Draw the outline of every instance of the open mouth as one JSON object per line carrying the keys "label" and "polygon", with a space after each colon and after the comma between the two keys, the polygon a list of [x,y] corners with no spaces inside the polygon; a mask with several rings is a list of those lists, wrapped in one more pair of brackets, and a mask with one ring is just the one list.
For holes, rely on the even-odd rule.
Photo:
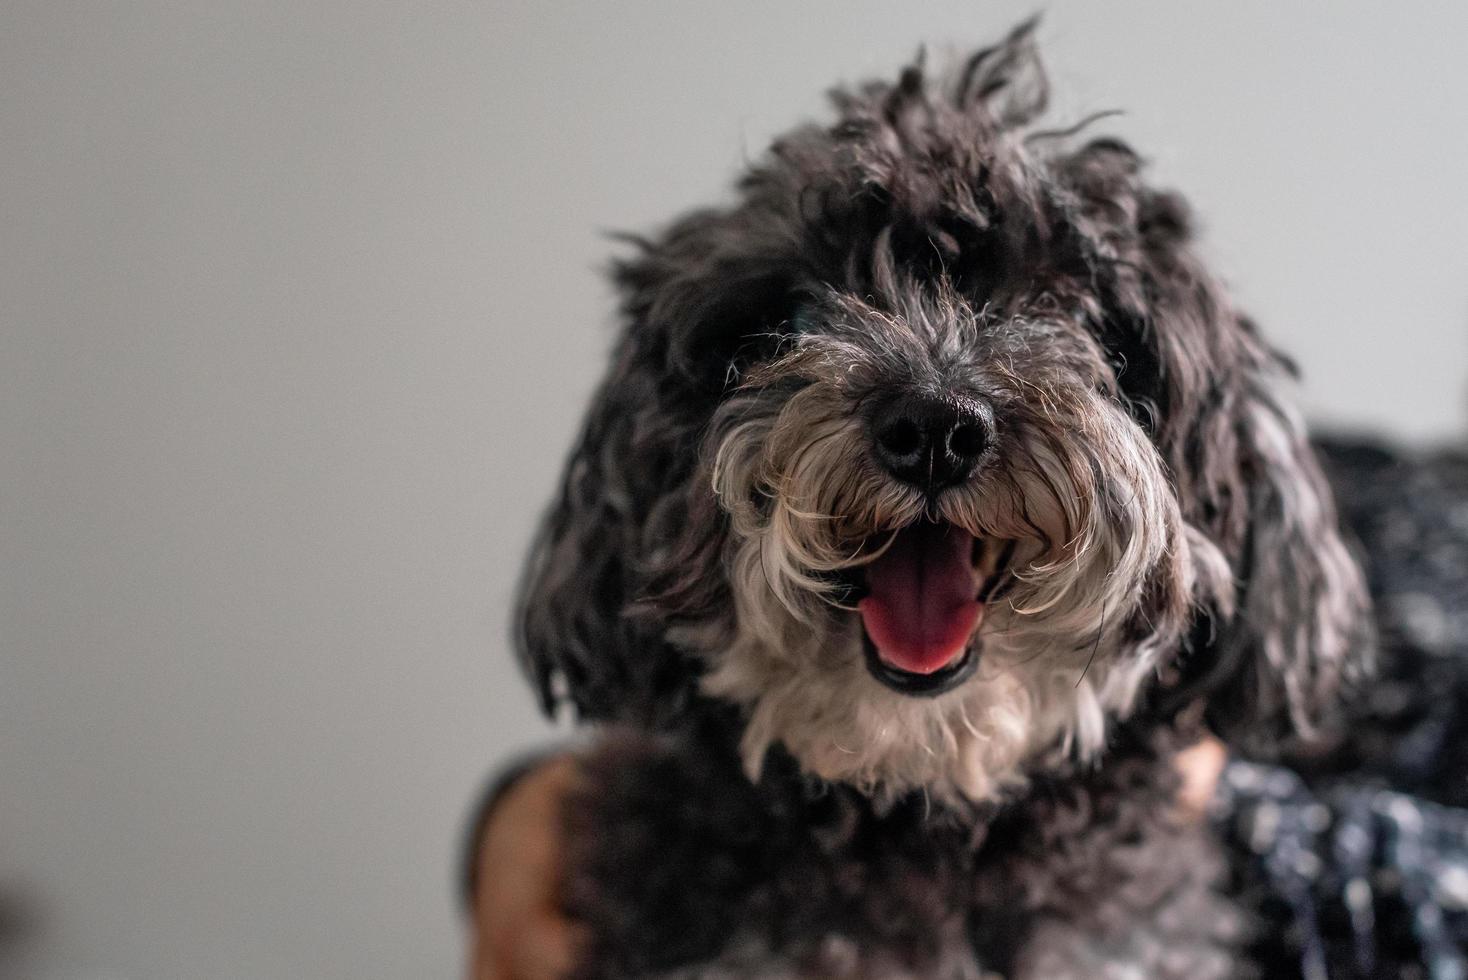
{"label": "open mouth", "polygon": [[983,620],[986,604],[997,598],[1009,583],[1008,568],[1014,542],[978,538],[954,524],[924,520],[898,530],[879,555],[860,569],[857,609],[862,620],[864,652],[868,669],[877,680],[902,693],[931,696],[949,690],[968,678],[976,668],[979,654],[973,639]]}

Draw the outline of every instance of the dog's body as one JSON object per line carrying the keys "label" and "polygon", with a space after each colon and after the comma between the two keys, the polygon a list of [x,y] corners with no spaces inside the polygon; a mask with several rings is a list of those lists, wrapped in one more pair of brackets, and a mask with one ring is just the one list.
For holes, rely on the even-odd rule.
{"label": "dog's body", "polygon": [[743,180],[735,206],[689,215],[618,268],[627,326],[525,580],[522,652],[548,707],[563,699],[615,729],[589,757],[569,817],[567,909],[589,931],[583,972],[597,976],[1223,977],[1245,972],[1246,917],[1222,896],[1218,847],[1202,824],[1177,815],[1174,755],[1210,730],[1238,744],[1274,751],[1316,733],[1369,658],[1365,592],[1304,431],[1281,392],[1287,370],[1197,261],[1182,201],[1143,183],[1137,156],[1119,142],[1035,130],[1045,90],[1026,27],[936,83],[912,67],[897,81],[837,94],[838,122],[796,131]]}
{"label": "dog's body", "polygon": [[709,722],[702,730],[612,737],[586,761],[584,783],[569,804],[567,913],[590,930],[586,976],[974,978],[993,975],[1045,978],[1125,976],[1195,978],[1238,976],[1234,953],[1247,938],[1246,920],[1221,894],[1223,861],[1204,825],[1177,814],[1170,745],[1122,732],[1104,767],[1038,776],[1022,798],[961,818],[932,809],[920,794],[884,811],[848,787],[814,788],[787,758],[772,764],[757,786],[743,779],[726,730]]}

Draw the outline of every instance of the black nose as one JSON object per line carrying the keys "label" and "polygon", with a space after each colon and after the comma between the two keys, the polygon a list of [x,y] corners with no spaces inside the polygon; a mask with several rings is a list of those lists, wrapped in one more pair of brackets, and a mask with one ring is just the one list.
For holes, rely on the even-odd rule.
{"label": "black nose", "polygon": [[875,456],[885,469],[900,480],[929,491],[935,491],[961,482],[971,474],[994,438],[991,415],[986,406],[970,401],[924,395],[900,397],[882,405],[872,419],[871,426]]}

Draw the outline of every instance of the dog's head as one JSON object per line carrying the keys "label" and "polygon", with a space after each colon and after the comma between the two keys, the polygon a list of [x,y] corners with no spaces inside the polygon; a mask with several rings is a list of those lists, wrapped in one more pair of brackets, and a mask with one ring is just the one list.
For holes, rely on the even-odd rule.
{"label": "dog's head", "polygon": [[936,81],[914,66],[896,80],[836,94],[836,124],[795,130],[742,179],[734,206],[690,214],[617,268],[627,325],[530,566],[523,597],[522,650],[549,705],[564,694],[587,716],[657,721],[700,697],[735,703],[746,718],[743,753],[753,771],[771,745],[782,744],[808,772],[888,796],[921,787],[940,795],[988,799],[1058,754],[1088,756],[1103,747],[1109,722],[1148,704],[1206,699],[1216,728],[1269,741],[1308,730],[1358,664],[1364,594],[1300,423],[1278,392],[1286,367],[1234,309],[1193,253],[1185,204],[1142,183],[1139,158],[1120,142],[1034,128],[1046,94],[1028,28]]}

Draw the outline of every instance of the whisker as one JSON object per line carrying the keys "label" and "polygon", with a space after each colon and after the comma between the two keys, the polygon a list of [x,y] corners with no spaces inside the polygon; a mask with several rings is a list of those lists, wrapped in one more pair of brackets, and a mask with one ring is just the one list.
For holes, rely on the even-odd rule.
{"label": "whisker", "polygon": [[1078,689],[1088,672],[1095,657],[1105,630],[1107,611],[1107,604],[1103,601],[1101,612],[1100,622],[1095,641],[1083,670],[1075,685]]}

